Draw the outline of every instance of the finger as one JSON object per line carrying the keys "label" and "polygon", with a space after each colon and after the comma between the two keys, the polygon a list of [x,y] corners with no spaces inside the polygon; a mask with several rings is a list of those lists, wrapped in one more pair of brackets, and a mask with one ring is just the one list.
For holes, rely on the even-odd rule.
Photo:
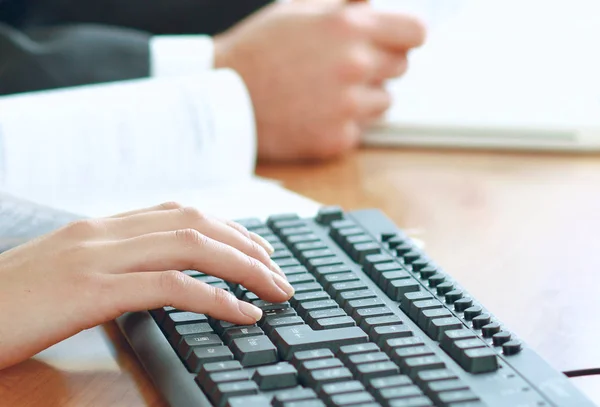
{"label": "finger", "polygon": [[393,52],[385,51],[379,48],[375,48],[370,52],[372,53],[371,60],[374,66],[372,75],[369,82],[376,83],[384,81],[388,79],[398,77],[404,74],[408,67],[408,62],[406,53],[402,52]]}
{"label": "finger", "polygon": [[156,211],[177,209],[183,207],[179,203],[173,202],[167,202],[151,207],[142,208],[114,215],[108,218],[121,218],[138,214]]}
{"label": "finger", "polygon": [[153,233],[115,242],[104,243],[98,246],[98,256],[104,259],[103,266],[108,270],[114,270],[121,273],[125,272],[174,270],[197,270],[223,279],[232,282],[241,284],[260,297],[273,302],[285,301],[293,295],[293,289],[285,279],[271,270],[255,258],[247,255],[233,247],[203,235],[192,229]]}
{"label": "finger", "polygon": [[270,256],[264,248],[254,240],[250,238],[247,230],[240,225],[232,228],[233,222],[228,224],[220,221],[216,218],[202,213],[196,209],[188,207],[179,209],[144,212],[121,218],[115,223],[108,226],[110,233],[119,238],[126,239],[149,234],[191,228],[210,238],[236,248],[247,255],[257,259],[277,273],[281,272],[271,260]]}
{"label": "finger", "polygon": [[[263,238],[259,235],[253,232],[248,231],[248,229],[236,222],[230,220],[226,220],[220,219],[220,221],[237,230],[245,236],[251,239],[262,247],[266,250],[269,256],[273,254],[275,250],[271,244],[267,240]],[[284,276],[286,274],[280,273]]]}
{"label": "finger", "polygon": [[376,44],[394,50],[406,50],[420,46],[425,42],[426,32],[424,25],[416,18],[405,14],[374,11],[370,22],[367,27],[367,33]]}
{"label": "finger", "polygon": [[239,300],[226,291],[204,283],[177,271],[165,271],[154,273],[134,273],[116,276],[108,276],[114,280],[114,297],[118,302],[118,308],[121,313],[127,311],[131,312],[159,308],[165,306],[172,306],[178,309],[209,315],[214,318],[238,324],[248,325],[256,323],[262,317],[262,311],[251,304]]}
{"label": "finger", "polygon": [[354,101],[349,104],[354,105],[355,112],[354,119],[361,123],[367,122],[375,118],[380,116],[391,106],[392,100],[390,95],[383,87],[365,86],[361,86],[353,89],[351,97]]}

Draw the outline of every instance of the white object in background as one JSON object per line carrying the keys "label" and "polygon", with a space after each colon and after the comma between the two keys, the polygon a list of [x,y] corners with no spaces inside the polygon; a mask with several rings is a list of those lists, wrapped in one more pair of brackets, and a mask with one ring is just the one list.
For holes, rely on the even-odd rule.
{"label": "white object in background", "polygon": [[519,1],[443,0],[416,1],[400,0],[373,0],[375,7],[412,12],[422,18],[430,28],[426,45],[410,54],[409,72],[403,78],[389,82],[389,88],[394,98],[394,104],[383,121],[369,131],[365,139],[366,144],[393,145],[411,144],[418,145],[580,150],[600,150],[600,23],[600,3],[595,0]]}
{"label": "white object in background", "polygon": [[40,188],[47,194],[60,196],[66,191],[77,191],[82,196],[99,191],[110,197],[136,189],[165,188],[178,189],[251,178],[255,163],[255,127],[251,102],[241,78],[231,70],[202,72],[190,77],[140,79],[130,81],[0,97],[0,189],[27,198],[34,198]]}

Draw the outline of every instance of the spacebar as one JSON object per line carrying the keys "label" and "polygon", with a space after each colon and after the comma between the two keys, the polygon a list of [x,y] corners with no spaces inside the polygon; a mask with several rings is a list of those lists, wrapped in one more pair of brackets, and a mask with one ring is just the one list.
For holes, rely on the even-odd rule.
{"label": "spacebar", "polygon": [[277,347],[282,358],[286,360],[290,360],[295,352],[323,348],[327,348],[335,352],[342,346],[368,342],[368,336],[363,330],[357,327],[350,327],[326,330],[313,330],[307,325],[292,326],[273,329],[272,339]]}

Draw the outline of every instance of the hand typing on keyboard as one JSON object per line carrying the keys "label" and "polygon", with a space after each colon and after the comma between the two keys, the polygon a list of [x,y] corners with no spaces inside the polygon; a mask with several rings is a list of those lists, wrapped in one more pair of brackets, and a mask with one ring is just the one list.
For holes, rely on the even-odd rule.
{"label": "hand typing on keyboard", "polygon": [[265,301],[280,302],[288,300],[294,292],[281,270],[270,258],[274,250],[267,241],[236,223],[213,218],[190,208],[182,208],[174,202],[101,219],[79,221],[0,255],[0,306],[3,311],[0,320],[0,369],[24,360],[47,347],[80,331],[113,319],[128,311],[139,311],[167,306],[208,315],[216,319],[243,325],[253,324],[262,317],[262,309],[240,300],[226,290],[191,277],[177,270],[193,269],[246,287]]}

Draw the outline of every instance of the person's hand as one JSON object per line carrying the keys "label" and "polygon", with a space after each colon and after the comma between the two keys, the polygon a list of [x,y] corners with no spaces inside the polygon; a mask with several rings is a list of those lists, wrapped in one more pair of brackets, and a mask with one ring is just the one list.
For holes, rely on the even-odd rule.
{"label": "person's hand", "polygon": [[382,115],[390,105],[390,97],[383,87],[384,80],[402,75],[407,68],[407,51],[423,43],[425,34],[422,24],[408,15],[379,12],[365,4],[343,5],[341,0],[321,1],[305,1],[268,6],[226,32],[215,37],[215,66],[232,68],[238,72],[244,80],[253,102],[257,124],[259,158],[269,160],[320,159],[340,154],[358,143],[361,130]]}
{"label": "person's hand", "polygon": [[0,369],[26,359],[49,346],[80,331],[113,319],[126,312],[159,308],[167,305],[239,324],[253,324],[262,316],[261,310],[248,303],[237,300],[232,294],[199,281],[177,270],[198,270],[242,285],[267,301],[282,302],[290,298],[293,292],[283,273],[270,259],[272,248],[266,241],[237,224],[216,219],[189,208],[182,208],[176,204],[165,204],[103,219],[79,221],[0,255]]}

